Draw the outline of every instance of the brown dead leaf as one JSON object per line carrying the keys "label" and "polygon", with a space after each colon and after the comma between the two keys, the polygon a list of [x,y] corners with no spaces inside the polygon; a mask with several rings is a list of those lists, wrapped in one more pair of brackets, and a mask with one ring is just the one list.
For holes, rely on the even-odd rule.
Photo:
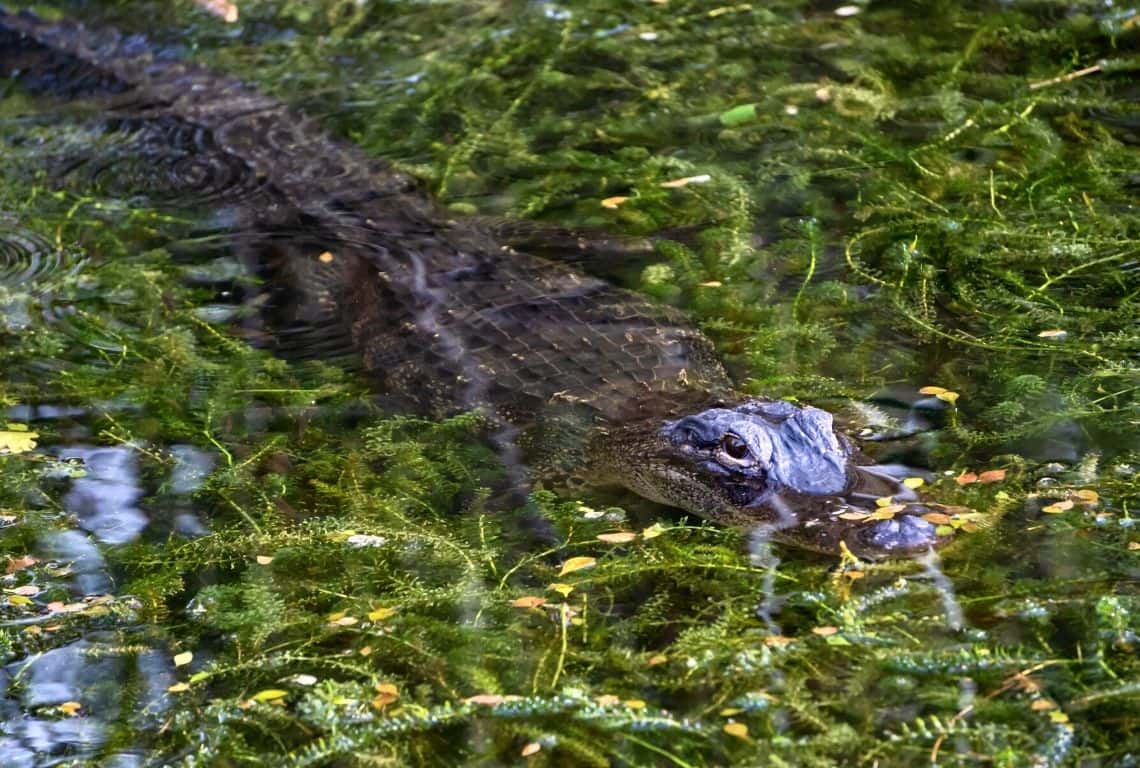
{"label": "brown dead leaf", "polygon": [[239,16],[239,10],[236,4],[227,0],[194,0],[195,4],[207,12],[221,19],[227,23],[237,23]]}
{"label": "brown dead leaf", "polygon": [[30,567],[38,563],[38,559],[32,556],[29,555],[21,557],[9,558],[8,564],[6,568],[6,573],[11,574]]}
{"label": "brown dead leaf", "polygon": [[951,523],[952,517],[946,514],[937,512],[931,512],[922,515],[922,519],[936,525],[947,525]]}
{"label": "brown dead leaf", "polygon": [[987,470],[978,475],[978,483],[987,484],[1001,481],[1006,478],[1006,469]]}

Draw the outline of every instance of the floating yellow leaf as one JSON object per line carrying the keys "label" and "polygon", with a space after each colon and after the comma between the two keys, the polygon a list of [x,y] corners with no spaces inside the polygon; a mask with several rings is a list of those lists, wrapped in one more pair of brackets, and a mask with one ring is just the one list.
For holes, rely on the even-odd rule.
{"label": "floating yellow leaf", "polygon": [[371,704],[373,708],[380,709],[398,700],[400,696],[397,686],[391,683],[381,683],[374,686],[377,693],[376,697],[372,699]]}
{"label": "floating yellow leaf", "polygon": [[870,518],[878,520],[889,519],[893,518],[896,514],[905,510],[906,505],[902,504],[893,504],[880,507],[870,514]]}
{"label": "floating yellow leaf", "polygon": [[919,477],[909,477],[903,480],[903,486],[913,489],[916,489],[924,485],[925,482],[923,478]]}
{"label": "floating yellow leaf", "polygon": [[537,753],[541,750],[541,744],[538,742],[530,742],[523,747],[520,753],[522,757],[528,757]]}
{"label": "floating yellow leaf", "polygon": [[631,700],[626,700],[622,703],[628,708],[636,710],[644,709],[647,707],[647,703],[645,701],[637,699],[629,699]]}
{"label": "floating yellow leaf", "polygon": [[30,598],[22,595],[9,595],[6,599],[9,604],[15,606],[30,606],[33,602]]}
{"label": "floating yellow leaf", "polygon": [[66,701],[57,706],[60,712],[67,716],[75,716],[82,709],[82,705],[78,702],[74,701]]}
{"label": "floating yellow leaf", "polygon": [[331,625],[344,627],[351,626],[359,623],[359,619],[352,616],[343,615],[335,620],[330,622]]}
{"label": "floating yellow leaf", "polygon": [[836,626],[819,626],[812,629],[813,633],[819,636],[826,637],[838,634],[839,630]]}
{"label": "floating yellow leaf", "polygon": [[955,479],[958,485],[962,486],[974,483],[978,481],[978,475],[972,472],[964,472]]}
{"label": "floating yellow leaf", "polygon": [[1047,329],[1040,332],[1036,335],[1040,338],[1063,338],[1067,336],[1067,331],[1060,329]]}
{"label": "floating yellow leaf", "polygon": [[1140,550],[1140,541],[1130,541],[1127,546],[1128,551],[1135,551]]}
{"label": "floating yellow leaf", "polygon": [[763,639],[764,644],[771,647],[781,647],[791,643],[795,640],[791,637],[780,635],[768,635]]}
{"label": "floating yellow leaf", "polygon": [[574,591],[574,586],[569,584],[561,583],[553,583],[548,586],[548,590],[554,591],[565,597],[566,597]]}
{"label": "floating yellow leaf", "polygon": [[948,391],[947,389],[937,386],[924,386],[918,390],[922,394],[937,396]]}
{"label": "floating yellow leaf", "polygon": [[270,702],[282,699],[288,695],[287,691],[280,689],[265,689],[257,693],[250,697],[250,701],[261,702]]}
{"label": "floating yellow leaf", "polygon": [[1042,512],[1049,514],[1060,514],[1073,508],[1074,504],[1071,500],[1063,500],[1043,507]]}
{"label": "floating yellow leaf", "polygon": [[656,654],[648,659],[647,664],[650,666],[654,666],[662,664],[668,662],[668,657],[663,654]]}
{"label": "floating yellow leaf", "polygon": [[318,260],[323,263],[330,263],[335,260],[335,256],[329,251],[324,251],[318,256]]}
{"label": "floating yellow leaf", "polygon": [[173,662],[175,667],[185,666],[193,660],[193,652],[188,651],[177,654],[173,658]]}
{"label": "floating yellow leaf", "polygon": [[394,607],[381,607],[370,611],[367,615],[368,620],[375,622],[386,620],[396,613],[398,609]]}
{"label": "floating yellow leaf", "polygon": [[655,538],[659,536],[666,531],[666,528],[659,523],[655,523],[644,529],[641,533],[643,539],[647,540]]}
{"label": "floating yellow leaf", "polygon": [[267,565],[273,562],[274,557],[265,555],[258,555],[255,559],[258,565]]}
{"label": "floating yellow leaf", "polygon": [[889,496],[884,497],[878,497],[875,501],[877,507],[885,507],[893,504],[893,497]]}
{"label": "floating yellow leaf", "polygon": [[960,396],[959,393],[952,391],[943,391],[935,396],[940,400],[953,404],[958,400]]}
{"label": "floating yellow leaf", "polygon": [[614,533],[600,534],[596,536],[597,539],[607,543],[618,544],[631,542],[637,539],[637,534],[633,532],[616,532]]}
{"label": "floating yellow leaf", "polygon": [[366,646],[357,651],[360,655],[365,657],[370,656],[373,651],[372,646]]}
{"label": "floating yellow leaf", "polygon": [[1030,707],[1033,711],[1045,711],[1055,709],[1056,705],[1051,701],[1047,699],[1036,699],[1031,702]]}
{"label": "floating yellow leaf", "polygon": [[1061,724],[1069,722],[1069,716],[1064,712],[1055,710],[1049,713],[1049,718],[1052,722]]}
{"label": "floating yellow leaf", "polygon": [[591,568],[596,565],[596,559],[592,557],[587,557],[583,556],[570,558],[564,562],[561,569],[557,575],[562,576],[578,571]]}
{"label": "floating yellow leaf", "polygon": [[839,519],[851,521],[862,521],[870,518],[870,513],[858,511],[849,511],[838,514]]}
{"label": "floating yellow leaf", "polygon": [[600,204],[604,207],[610,209],[615,209],[630,199],[628,196],[612,196],[602,200]]}
{"label": "floating yellow leaf", "polygon": [[1075,494],[1082,504],[1091,505],[1097,504],[1099,500],[1099,495],[1096,490],[1086,489],[1077,490]]}
{"label": "floating yellow leaf", "polygon": [[536,596],[524,596],[511,601],[511,606],[519,608],[537,608],[545,604],[548,601],[544,598]]}
{"label": "floating yellow leaf", "polygon": [[736,707],[729,707],[721,710],[719,714],[725,717],[731,717],[741,713],[744,711],[742,708]]}
{"label": "floating yellow leaf", "polygon": [[0,430],[0,454],[9,453],[21,453],[29,451],[36,447],[36,440],[39,436],[37,432],[13,429],[18,425],[10,425],[10,430]]}
{"label": "floating yellow leaf", "polygon": [[984,484],[992,483],[1001,481],[1006,478],[1006,469],[986,470],[978,475],[978,482]]}
{"label": "floating yellow leaf", "polygon": [[698,284],[702,287],[713,288],[718,288],[723,286],[722,281],[716,280],[704,282]]}
{"label": "floating yellow leaf", "polygon": [[612,707],[618,705],[620,701],[619,697],[608,694],[598,695],[594,700],[600,707]]}
{"label": "floating yellow leaf", "polygon": [[725,733],[736,738],[744,740],[749,740],[749,735],[748,728],[746,724],[735,722],[731,722],[724,725],[723,729]]}
{"label": "floating yellow leaf", "polygon": [[190,685],[185,682],[178,682],[168,687],[166,691],[173,693],[179,693],[184,692],[190,689]]}

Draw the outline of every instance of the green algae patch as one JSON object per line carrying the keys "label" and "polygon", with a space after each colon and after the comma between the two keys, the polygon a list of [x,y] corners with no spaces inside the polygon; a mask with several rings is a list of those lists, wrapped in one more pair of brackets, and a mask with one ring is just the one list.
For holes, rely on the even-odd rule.
{"label": "green algae patch", "polygon": [[[575,262],[684,308],[703,325],[748,390],[833,407],[852,425],[887,433],[912,416],[929,431],[880,446],[884,457],[928,465],[921,492],[944,506],[931,521],[958,539],[936,559],[877,564],[793,553],[623,498],[537,491],[523,510],[505,511],[492,498],[503,473],[477,413],[434,422],[382,411],[352,372],[328,362],[279,360],[260,347],[237,294],[250,286],[196,226],[212,212],[171,211],[126,187],[53,180],[50,160],[101,140],[94,131],[25,119],[50,108],[6,84],[0,108],[0,566],[0,652],[11,719],[43,724],[83,717],[93,738],[67,743],[76,766],[142,753],[161,765],[433,765],[523,762],[546,765],[1124,765],[1140,748],[1136,647],[1140,639],[1137,377],[1140,240],[1137,221],[1136,9],[1075,2],[805,4],[244,2],[231,26],[188,3],[66,3],[62,13],[148,33],[305,108],[335,132],[418,177],[452,212],[662,238],[646,251]],[[83,482],[111,484],[108,466],[125,467],[134,490],[117,508],[145,510],[147,524],[127,541],[98,526],[82,503]],[[82,681],[57,700],[40,695],[37,661],[54,651]],[[0,761],[23,759],[21,733],[5,731]]]}

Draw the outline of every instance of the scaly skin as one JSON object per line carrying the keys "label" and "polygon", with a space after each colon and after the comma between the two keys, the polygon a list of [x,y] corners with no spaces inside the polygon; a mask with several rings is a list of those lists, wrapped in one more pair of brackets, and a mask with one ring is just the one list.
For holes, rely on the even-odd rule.
{"label": "scaly skin", "polygon": [[913,502],[913,492],[873,469],[851,440],[833,430],[830,415],[813,408],[747,398],[735,393],[709,341],[676,311],[565,266],[506,247],[473,224],[453,220],[417,191],[413,181],[326,134],[315,121],[233,78],[162,56],[140,39],[0,11],[0,67],[33,91],[94,102],[101,110],[107,135],[124,143],[143,168],[136,176],[112,172],[109,185],[137,183],[172,205],[228,212],[234,247],[266,285],[265,317],[280,353],[337,356],[359,367],[391,406],[436,416],[478,408],[488,415],[509,459],[524,464],[532,480],[555,482],[570,476],[623,485],[643,496],[725,524],[757,526],[778,540],[833,553],[843,544],[871,558],[913,552],[941,543],[915,503],[893,520],[862,523],[841,519],[838,514],[873,507],[876,496]]}

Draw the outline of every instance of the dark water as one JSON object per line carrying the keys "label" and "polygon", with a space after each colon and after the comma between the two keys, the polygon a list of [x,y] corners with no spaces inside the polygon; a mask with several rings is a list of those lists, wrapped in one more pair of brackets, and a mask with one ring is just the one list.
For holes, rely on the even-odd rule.
{"label": "dark water", "polygon": [[655,256],[628,264],[614,256],[581,266],[686,310],[711,336],[743,389],[818,404],[871,424],[883,460],[904,463],[925,478],[924,494],[954,508],[955,544],[928,558],[873,565],[772,547],[627,498],[539,494],[533,503],[553,535],[545,538],[482,503],[499,463],[472,416],[429,423],[381,409],[349,365],[271,356],[231,234],[241,209],[259,205],[257,179],[213,149],[211,136],[169,124],[107,120],[87,102],[0,82],[0,543],[8,559],[0,604],[0,763],[6,766],[471,764],[630,765],[1134,765],[1137,759],[1137,481],[1138,218],[1137,8],[1101,3],[670,3],[242,3],[234,25],[187,4],[74,2],[35,9],[151,36],[145,47],[245,77],[416,179],[455,214],[591,228],[630,237],[665,232]]}

